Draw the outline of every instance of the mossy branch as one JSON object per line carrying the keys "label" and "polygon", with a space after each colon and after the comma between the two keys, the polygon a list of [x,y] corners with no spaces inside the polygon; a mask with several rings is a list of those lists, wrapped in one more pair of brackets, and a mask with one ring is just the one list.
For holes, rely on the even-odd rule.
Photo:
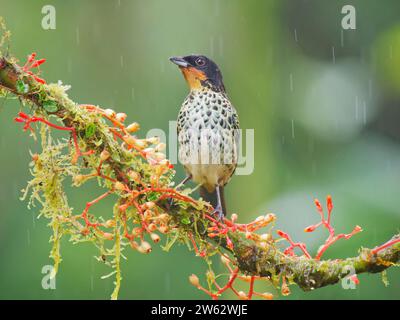
{"label": "mossy branch", "polygon": [[[116,289],[113,294],[113,298],[117,297],[121,277],[119,266],[121,251],[126,244],[143,253],[149,252],[151,247],[143,238],[144,234],[149,234],[154,242],[160,240],[154,231],[167,234],[167,249],[177,240],[191,244],[198,254],[206,259],[214,253],[222,254],[223,260],[230,271],[230,279],[225,287],[219,287],[212,272],[208,274],[209,289],[205,289],[200,285],[197,277],[193,275],[190,280],[195,286],[216,298],[229,287],[241,298],[251,298],[254,294],[268,299],[267,294],[257,294],[252,291],[253,281],[260,277],[268,277],[277,287],[282,279],[282,293],[288,293],[287,283],[295,283],[306,291],[337,283],[351,273],[379,273],[396,264],[400,259],[400,235],[395,235],[388,243],[373,249],[361,248],[359,255],[352,258],[320,261],[309,256],[303,244],[294,243],[284,232],[278,233],[292,244],[284,252],[270,233],[260,235],[253,232],[269,224],[276,218],[271,214],[245,225],[236,223],[237,216],[220,224],[211,215],[212,209],[208,204],[190,197],[190,190],[179,191],[171,187],[174,172],[168,161],[160,156],[156,146],[150,151],[146,149],[152,141],[137,138],[127,133],[138,130],[138,124],[125,127],[123,123],[125,116],[95,106],[79,105],[69,99],[62,85],[48,84],[19,66],[12,58],[0,57],[0,86],[3,92],[9,92],[31,107],[32,116],[21,114],[17,121],[25,123],[25,129],[32,129],[31,124],[35,122],[43,122],[42,135],[43,154],[34,156],[33,180],[29,183],[33,197],[43,204],[42,214],[49,218],[54,231],[52,256],[57,265],[60,260],[59,245],[61,236],[68,233],[76,241],[92,241],[99,247],[102,261],[106,261],[108,256],[114,256],[110,264],[116,271]],[[97,199],[88,203],[82,215],[74,216],[68,205],[61,182],[68,176],[72,177],[75,185],[79,186],[90,178],[98,178],[100,187],[109,190]],[[105,221],[89,214],[90,207],[111,193],[117,196],[113,219]],[[71,134],[71,143],[52,142],[48,126],[57,117]],[[248,295],[237,291],[231,286],[236,277],[251,283]],[[297,246],[305,253],[299,257],[292,250]],[[108,249],[105,243],[109,240],[115,241],[113,247]],[[135,223],[141,228],[128,227],[129,220]],[[334,242],[338,238],[330,231],[330,242]],[[332,203],[328,201],[329,215],[332,208]],[[173,205],[168,205],[170,197],[174,199]],[[112,232],[105,232],[103,228],[111,228]],[[351,234],[337,237],[350,238]],[[82,174],[88,167],[90,173]],[[327,222],[321,214],[322,222]],[[325,226],[329,229],[329,219]]]}

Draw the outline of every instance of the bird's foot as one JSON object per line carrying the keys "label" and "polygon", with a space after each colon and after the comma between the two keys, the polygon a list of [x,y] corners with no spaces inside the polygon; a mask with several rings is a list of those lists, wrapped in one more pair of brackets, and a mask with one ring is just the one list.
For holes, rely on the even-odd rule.
{"label": "bird's foot", "polygon": [[[179,183],[175,188],[175,190],[179,191],[181,187],[183,187],[192,177],[193,176],[189,175]],[[174,199],[173,198],[169,198],[167,202],[167,210],[170,210],[174,203]]]}
{"label": "bird's foot", "polygon": [[167,200],[166,207],[169,212],[171,208],[174,204],[174,200],[173,198],[170,198]]}
{"label": "bird's foot", "polygon": [[224,214],[221,206],[217,206],[217,208],[216,206],[213,212],[213,214],[217,219],[217,221],[222,222],[224,221]]}

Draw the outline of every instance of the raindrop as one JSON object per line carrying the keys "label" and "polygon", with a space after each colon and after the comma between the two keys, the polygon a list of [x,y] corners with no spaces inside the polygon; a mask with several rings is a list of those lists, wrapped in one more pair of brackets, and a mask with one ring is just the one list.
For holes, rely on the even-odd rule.
{"label": "raindrop", "polygon": [[210,37],[210,55],[213,56],[214,56],[214,37]]}
{"label": "raindrop", "polygon": [[386,164],[386,168],[388,172],[391,172],[392,170],[392,161],[389,159],[388,159]]}
{"label": "raindrop", "polygon": [[315,160],[313,160],[312,163],[312,174],[315,176],[317,173],[317,165]]}
{"label": "raindrop", "polygon": [[373,239],[374,243],[377,243],[378,241],[377,235],[377,231],[376,227],[373,231]]}
{"label": "raindrop", "polygon": [[358,96],[356,96],[355,99],[355,119],[357,122],[358,118],[358,113],[359,115],[358,106]]}
{"label": "raindrop", "polygon": [[221,35],[219,38],[219,55],[222,56],[223,56],[223,51],[224,45],[223,38]]}
{"label": "raindrop", "polygon": [[27,229],[27,242],[29,247],[31,243],[30,238],[30,231],[31,230]]}
{"label": "raindrop", "polygon": [[93,293],[94,289],[94,276],[93,278],[94,270],[94,261],[92,260],[90,261],[91,269],[90,284],[90,289]]}
{"label": "raindrop", "polygon": [[215,15],[217,18],[220,14],[220,2],[221,1],[217,0],[215,2]]}
{"label": "raindrop", "polygon": [[19,187],[18,187],[16,182],[13,183],[13,188],[14,190],[13,195],[14,199],[18,199],[19,197],[20,192]]}
{"label": "raindrop", "polygon": [[332,57],[334,65],[336,62],[335,52],[335,48],[336,47],[332,46]]}
{"label": "raindrop", "polygon": [[291,72],[289,76],[290,86],[290,91],[293,92],[294,90],[293,75]]}
{"label": "raindrop", "polygon": [[68,73],[71,73],[72,71],[72,62],[71,58],[69,58],[67,64],[67,69]]}
{"label": "raindrop", "polygon": [[95,23],[94,25],[93,23],[93,29],[94,39],[99,40],[101,37],[101,28],[99,24]]}
{"label": "raindrop", "polygon": [[308,145],[309,152],[312,153],[314,152],[314,139],[310,138]]}
{"label": "raindrop", "polygon": [[94,279],[92,274],[90,277],[90,289],[93,293],[94,289]]}
{"label": "raindrop", "polygon": [[363,121],[364,125],[365,125],[367,121],[366,120],[366,108],[367,110],[366,105],[366,101],[363,101]]}
{"label": "raindrop", "polygon": [[169,295],[171,292],[171,278],[169,273],[167,273],[165,277],[165,292]]}
{"label": "raindrop", "polygon": [[124,66],[124,59],[122,55],[120,57],[120,63],[122,69]]}
{"label": "raindrop", "polygon": [[292,138],[295,139],[295,130],[294,125],[294,121],[292,118],[291,122],[292,134]]}
{"label": "raindrop", "polygon": [[133,102],[135,99],[135,91],[133,87],[131,90],[131,98]]}
{"label": "raindrop", "polygon": [[344,31],[345,30],[341,29],[341,47],[344,47]]}
{"label": "raindrop", "polygon": [[369,97],[370,98],[372,98],[372,79],[369,79],[368,89]]}
{"label": "raindrop", "polygon": [[298,42],[297,29],[294,29],[294,34],[295,42]]}

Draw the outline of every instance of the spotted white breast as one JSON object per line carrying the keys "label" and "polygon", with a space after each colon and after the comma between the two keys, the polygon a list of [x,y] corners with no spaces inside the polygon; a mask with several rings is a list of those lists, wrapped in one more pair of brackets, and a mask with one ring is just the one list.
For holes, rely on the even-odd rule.
{"label": "spotted white breast", "polygon": [[204,88],[200,90],[192,90],[183,103],[178,116],[178,125],[179,159],[185,169],[192,177],[193,181],[202,185],[210,192],[214,190],[216,185],[224,186],[233,174],[237,164],[239,137],[239,123],[237,113],[224,92],[217,92]]}

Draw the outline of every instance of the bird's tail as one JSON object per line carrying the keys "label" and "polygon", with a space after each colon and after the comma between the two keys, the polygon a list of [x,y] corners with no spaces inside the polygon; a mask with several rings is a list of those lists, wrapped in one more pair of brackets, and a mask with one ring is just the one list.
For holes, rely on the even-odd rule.
{"label": "bird's tail", "polygon": [[[203,199],[204,200],[208,202],[215,208],[217,207],[218,203],[218,196],[216,188],[213,192],[208,192],[206,188],[202,187],[199,188],[200,195]],[[221,207],[223,215],[226,216],[227,213],[225,200],[224,193],[224,187],[220,186],[219,188],[220,192],[221,202]]]}

